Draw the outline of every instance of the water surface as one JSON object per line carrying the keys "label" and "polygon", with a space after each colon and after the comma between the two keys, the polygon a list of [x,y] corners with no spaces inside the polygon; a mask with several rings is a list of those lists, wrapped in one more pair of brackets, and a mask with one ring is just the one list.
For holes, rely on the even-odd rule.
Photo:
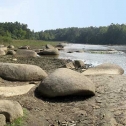
{"label": "water surface", "polygon": [[[60,58],[67,59],[76,60],[76,59],[84,61],[87,64],[93,64],[91,65],[96,66],[103,63],[112,63],[120,65],[124,70],[126,74],[126,47],[126,46],[113,46],[99,45],[95,45],[79,44],[69,44],[65,46],[64,51],[60,51],[59,59]],[[118,50],[118,52],[113,54],[102,54],[90,53],[91,50],[100,50],[98,51],[105,50],[103,51],[107,50],[111,50],[109,49],[114,49]],[[69,51],[76,51],[79,50],[83,50],[86,52],[79,53],[75,52],[71,53],[66,53]]]}

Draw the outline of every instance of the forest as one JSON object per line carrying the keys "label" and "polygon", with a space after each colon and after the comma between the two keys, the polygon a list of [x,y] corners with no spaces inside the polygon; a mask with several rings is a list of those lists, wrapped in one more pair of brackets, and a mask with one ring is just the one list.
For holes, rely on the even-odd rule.
{"label": "forest", "polygon": [[3,22],[5,23],[0,23],[0,41],[11,41],[14,39],[19,40],[28,39],[33,40],[37,40],[56,41],[62,41],[74,43],[93,44],[100,44],[109,45],[107,44],[114,45],[125,45],[126,43],[126,24],[113,24],[113,23],[108,26],[93,27],[93,26],[81,28],[75,27],[66,28],[60,29],[40,31],[38,32],[34,32],[34,30],[31,30],[29,29],[27,24],[25,24],[17,22],[11,23],[13,22]]}

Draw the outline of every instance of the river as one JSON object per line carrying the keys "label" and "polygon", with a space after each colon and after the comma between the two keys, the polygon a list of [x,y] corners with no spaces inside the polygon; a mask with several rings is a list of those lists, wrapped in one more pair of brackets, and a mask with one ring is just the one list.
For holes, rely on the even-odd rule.
{"label": "river", "polygon": [[[120,65],[124,70],[126,75],[126,47],[126,46],[114,46],[100,45],[96,45],[80,44],[67,44],[64,48],[64,50],[60,52],[59,58],[75,60],[81,60],[85,62],[87,64],[92,64],[94,66],[101,65],[99,64],[106,63],[112,63]],[[110,50],[113,49],[118,50],[115,52],[110,54],[106,53],[102,53],[100,52],[102,51],[106,51]],[[79,52],[73,52],[76,51],[78,50],[82,50],[85,52],[77,53]],[[92,53],[92,51],[99,51],[100,53]],[[72,52],[74,53],[66,53],[70,51],[74,51]]]}

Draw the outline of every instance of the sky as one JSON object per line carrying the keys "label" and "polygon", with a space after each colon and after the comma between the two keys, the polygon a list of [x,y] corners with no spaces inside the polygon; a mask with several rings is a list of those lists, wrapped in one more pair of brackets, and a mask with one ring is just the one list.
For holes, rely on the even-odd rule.
{"label": "sky", "polygon": [[74,27],[87,27],[92,26],[96,27],[103,26],[107,26],[111,24],[112,23],[116,24],[117,23],[119,24],[126,23],[126,0],[0,0],[0,22],[15,22],[17,21],[24,24],[27,24],[30,29],[35,31],[39,31],[53,29],[61,28]]}

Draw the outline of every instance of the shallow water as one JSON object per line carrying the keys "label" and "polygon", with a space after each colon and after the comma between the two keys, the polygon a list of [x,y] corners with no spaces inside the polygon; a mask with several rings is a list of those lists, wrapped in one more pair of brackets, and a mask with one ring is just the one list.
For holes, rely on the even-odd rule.
{"label": "shallow water", "polygon": [[[125,51],[126,47],[126,46],[111,46],[99,45],[95,45],[79,44],[69,44],[65,46],[64,51],[60,51],[60,53],[59,58],[75,60],[77,59],[82,60],[87,64],[93,64],[91,65],[96,66],[103,63],[112,63],[120,65],[124,70],[126,75],[126,52],[125,54],[126,50]],[[107,50],[111,50],[109,49],[115,49],[119,51],[117,53],[109,54],[102,54],[90,53],[91,50],[105,50],[103,51]],[[75,51],[77,50],[83,50],[87,52],[78,53],[76,52],[70,53],[66,53],[69,51]]]}

